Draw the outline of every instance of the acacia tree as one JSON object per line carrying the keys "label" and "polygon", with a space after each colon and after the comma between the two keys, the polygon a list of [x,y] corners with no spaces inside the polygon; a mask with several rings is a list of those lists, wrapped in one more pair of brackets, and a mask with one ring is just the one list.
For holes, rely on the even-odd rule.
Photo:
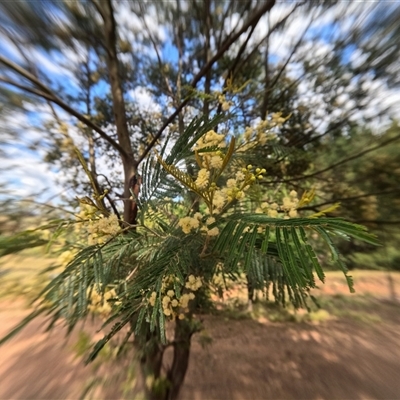
{"label": "acacia tree", "polygon": [[[154,157],[148,158],[143,168],[142,196],[137,201],[140,212],[136,225],[119,224],[116,215],[105,210],[99,198],[81,198],[82,210],[75,219],[54,220],[41,229],[55,228],[54,236],[68,235],[68,227],[80,226],[81,241],[73,243],[74,252],[64,270],[45,287],[35,311],[20,324],[5,340],[39,314],[46,313],[51,315],[51,325],[60,318],[64,319],[71,330],[90,310],[94,291],[105,297],[112,306],[106,324],[116,321],[104,338],[97,343],[88,359],[92,360],[106,343],[125,326],[130,326],[128,337],[133,334],[140,359],[143,389],[146,397],[176,399],[183,382],[189,359],[191,336],[201,329],[201,322],[195,315],[206,306],[208,294],[216,275],[236,277],[242,270],[250,277],[253,287],[262,290],[268,290],[271,284],[275,301],[284,305],[288,300],[296,307],[307,307],[308,292],[316,286],[314,272],[322,282],[325,274],[308,239],[311,233],[318,233],[325,239],[334,260],[343,271],[352,291],[352,282],[331,238],[337,234],[376,244],[375,239],[360,226],[339,219],[323,217],[323,213],[301,218],[297,217],[296,209],[312,200],[313,194],[307,191],[299,201],[294,191],[282,199],[282,204],[272,203],[267,214],[263,212],[264,203],[256,213],[247,211],[246,199],[251,197],[266,170],[243,164],[242,152],[258,143],[260,133],[265,134],[265,125],[251,137],[227,142],[227,133],[216,133],[214,129],[221,117],[210,120],[194,120],[166,155],[165,144]],[[179,198],[186,217],[178,218],[170,211],[174,205],[164,197]],[[163,376],[163,354],[170,345],[174,348],[173,362]],[[194,169],[194,176],[178,168],[183,161]],[[174,335],[168,338],[166,328],[170,322],[174,324]],[[200,210],[194,213],[192,200],[194,196]],[[278,217],[278,210],[282,211],[282,217]]]}
{"label": "acacia tree", "polygon": [[[53,116],[46,121],[47,135],[42,139],[49,148],[47,159],[64,168],[76,168],[76,173],[70,178],[80,197],[81,211],[76,218],[54,221],[44,228],[53,230],[54,238],[63,238],[62,245],[73,250],[64,271],[45,288],[38,308],[16,330],[41,313],[49,312],[53,322],[64,318],[71,329],[89,313],[95,291],[112,303],[108,323],[115,322],[110,331],[94,348],[91,360],[111,337],[126,326],[134,336],[142,374],[143,389],[150,398],[177,398],[188,365],[191,336],[201,328],[195,314],[207,304],[207,296],[215,275],[236,277],[241,271],[246,273],[253,287],[266,290],[272,285],[275,300],[284,305],[288,299],[297,307],[306,306],[308,290],[315,286],[314,273],[323,280],[323,271],[308,240],[309,233],[318,233],[327,243],[335,262],[347,273],[331,237],[337,235],[375,242],[361,227],[341,220],[323,217],[323,213],[300,218],[296,210],[312,201],[313,193],[306,190],[299,199],[291,186],[283,187],[280,194],[267,194],[257,182],[268,181],[258,157],[274,161],[266,166],[269,179],[273,185],[285,177],[273,170],[272,164],[283,165],[289,153],[283,151],[282,145],[295,145],[303,151],[310,140],[322,135],[306,126],[311,111],[294,102],[293,79],[284,79],[287,62],[273,67],[270,62],[272,34],[283,29],[291,16],[305,4],[297,3],[261,34],[256,35],[261,20],[264,24],[276,2],[268,0],[259,5],[248,2],[192,2],[161,3],[158,8],[141,3],[93,2],[23,2],[2,4],[4,18],[2,30],[18,54],[16,58],[1,56],[3,94],[24,94],[35,106],[40,99]],[[56,82],[34,61],[45,54],[66,63],[76,52],[79,56],[73,66],[77,89]],[[137,95],[143,87],[157,99],[158,110],[146,114],[128,95],[132,91]],[[170,346],[174,349],[174,359],[166,374],[162,368],[164,351]],[[100,158],[105,165],[120,164],[122,173],[104,176]],[[167,44],[154,27],[155,19],[169,30]],[[140,29],[127,25],[124,13],[129,14]],[[174,338],[168,337],[165,326],[174,323]],[[33,246],[36,238],[29,232],[22,238]],[[10,248],[20,241],[18,236],[4,242]],[[176,53],[169,61],[166,52],[172,48]],[[82,227],[73,234],[68,231],[73,226]],[[296,178],[307,166],[292,173]],[[316,15],[327,8],[315,7]]]}

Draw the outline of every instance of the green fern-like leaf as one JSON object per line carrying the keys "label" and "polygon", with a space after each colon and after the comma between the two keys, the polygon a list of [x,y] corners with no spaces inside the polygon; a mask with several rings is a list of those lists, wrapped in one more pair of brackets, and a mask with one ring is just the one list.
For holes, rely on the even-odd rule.
{"label": "green fern-like leaf", "polygon": [[[317,232],[328,244],[332,258],[343,272],[346,278],[350,291],[354,290],[352,281],[332,239],[334,237],[345,234],[356,239],[370,243],[377,244],[376,237],[368,233],[364,227],[337,218],[321,218],[315,219],[299,218],[286,220],[270,218],[263,214],[235,214],[225,218],[226,223],[214,245],[214,250],[223,256],[226,271],[238,270],[240,261],[240,267],[256,282],[260,281],[259,273],[260,255],[269,256],[275,259],[280,263],[283,272],[285,291],[295,306],[306,305],[307,291],[315,286],[314,271],[320,280],[324,281],[325,275],[314,250],[308,240],[307,232]],[[284,294],[278,290],[275,284],[274,291],[284,302]],[[271,228],[273,228],[275,238],[271,237]],[[279,286],[282,290],[282,280]],[[260,250],[255,252],[254,247]],[[266,278],[265,284],[269,284]]]}

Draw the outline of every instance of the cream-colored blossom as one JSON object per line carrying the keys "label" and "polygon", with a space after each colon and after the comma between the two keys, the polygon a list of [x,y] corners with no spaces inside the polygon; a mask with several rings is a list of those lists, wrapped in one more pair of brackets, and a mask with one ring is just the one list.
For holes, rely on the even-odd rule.
{"label": "cream-colored blossom", "polygon": [[236,187],[237,182],[235,181],[237,180],[230,178],[232,179],[228,179],[227,182],[227,184],[226,184],[228,188]]}
{"label": "cream-colored blossom", "polygon": [[269,209],[268,212],[268,216],[272,218],[276,218],[278,215],[278,211],[275,209]]}
{"label": "cream-colored blossom", "polygon": [[201,220],[202,218],[202,214],[200,212],[196,212],[193,217],[197,219],[197,220]]}
{"label": "cream-colored blossom", "polygon": [[103,243],[107,241],[110,237],[116,235],[120,230],[117,215],[113,214],[108,217],[100,216],[100,218],[93,220],[91,220],[87,226],[87,230],[89,234],[88,241],[89,239],[89,244]]}
{"label": "cream-colored blossom", "polygon": [[228,111],[233,104],[231,101],[224,101],[222,104],[222,110],[224,111]]}
{"label": "cream-colored blossom", "polygon": [[167,293],[167,297],[168,295],[171,299],[175,294],[174,290],[168,290]]}
{"label": "cream-colored blossom", "polygon": [[289,193],[290,197],[297,197],[297,192],[294,190],[293,190]]}
{"label": "cream-colored blossom", "polygon": [[213,205],[218,209],[220,209],[225,205],[226,201],[226,197],[224,193],[220,190],[214,192],[213,201]]}
{"label": "cream-colored blossom", "polygon": [[171,299],[170,297],[166,295],[167,296],[164,296],[162,300],[162,304],[164,308],[168,307],[169,303],[170,305]]}
{"label": "cream-colored blossom", "polygon": [[206,224],[206,225],[210,225],[214,223],[215,222],[215,218],[213,217],[209,217],[208,219],[207,217]]}
{"label": "cream-colored blossom", "polygon": [[274,113],[271,115],[272,121],[272,122],[278,126],[282,125],[286,120],[285,118],[281,117],[282,113],[280,112],[278,113]]}
{"label": "cream-colored blossom", "polygon": [[183,232],[187,234],[189,234],[192,229],[194,229],[198,228],[199,224],[199,220],[195,218],[189,217],[184,217],[179,220],[178,224],[182,229]]}
{"label": "cream-colored blossom", "polygon": [[297,217],[298,214],[296,209],[291,209],[288,214],[290,218],[294,218]]}
{"label": "cream-colored blossom", "polygon": [[237,171],[235,177],[236,177],[236,181],[241,182],[239,181],[243,181],[245,178],[245,176],[243,172],[239,171]]}
{"label": "cream-colored blossom", "polygon": [[208,184],[209,183],[208,181],[210,174],[210,172],[204,168],[199,170],[198,176],[195,182],[195,183],[200,189],[205,188]]}
{"label": "cream-colored blossom", "polygon": [[244,192],[240,190],[236,192],[235,197],[238,200],[240,200],[244,198],[245,196]]}
{"label": "cream-colored blossom", "polygon": [[204,137],[204,142],[210,146],[213,145],[218,144],[223,140],[225,136],[222,134],[218,134],[213,130],[211,130],[207,132]]}
{"label": "cream-colored blossom", "polygon": [[225,143],[223,141],[225,137],[223,134],[217,134],[214,130],[210,130],[203,136],[198,140],[194,148],[197,150],[207,147],[215,146],[224,147]]}
{"label": "cream-colored blossom", "polygon": [[217,236],[219,234],[219,230],[218,227],[215,227],[207,231],[207,235],[210,236]]}
{"label": "cream-colored blossom", "polygon": [[294,207],[295,205],[290,197],[284,197],[283,200],[283,205],[280,207],[284,210],[288,210]]}
{"label": "cream-colored blossom", "polygon": [[152,306],[156,305],[155,304],[156,299],[157,295],[158,294],[154,291],[155,292],[152,292],[150,297],[149,300],[149,304]]}
{"label": "cream-colored blossom", "polygon": [[182,295],[179,300],[179,303],[182,308],[187,308],[188,304],[190,299],[189,294],[186,293]]}
{"label": "cream-colored blossom", "polygon": [[215,155],[210,158],[210,163],[211,167],[216,168],[218,169],[222,167],[223,163],[223,159],[219,155]]}
{"label": "cream-colored blossom", "polygon": [[253,133],[253,128],[251,127],[246,127],[244,134],[244,137],[246,141],[249,141]]}
{"label": "cream-colored blossom", "polygon": [[177,299],[173,299],[171,302],[171,306],[173,307],[177,307],[179,304],[178,300]]}
{"label": "cream-colored blossom", "polygon": [[255,129],[258,131],[264,131],[268,128],[270,124],[268,120],[260,120],[256,126]]}
{"label": "cream-colored blossom", "polygon": [[266,133],[265,132],[261,132],[257,135],[257,139],[260,145],[265,145],[268,140],[268,137]]}
{"label": "cream-colored blossom", "polygon": [[198,290],[202,285],[202,282],[200,277],[194,277],[194,275],[190,275],[187,282],[186,281],[185,287],[194,291]]}
{"label": "cream-colored blossom", "polygon": [[271,204],[270,207],[271,209],[276,210],[279,208],[279,205],[275,202]]}

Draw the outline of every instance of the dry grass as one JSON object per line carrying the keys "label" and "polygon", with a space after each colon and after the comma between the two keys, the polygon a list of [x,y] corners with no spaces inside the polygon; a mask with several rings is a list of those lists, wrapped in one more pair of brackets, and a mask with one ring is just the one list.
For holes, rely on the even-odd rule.
{"label": "dry grass", "polygon": [[28,250],[15,255],[6,256],[0,259],[0,279],[1,283],[0,290],[0,298],[13,297],[23,295],[30,297],[35,295],[51,277],[53,271],[48,271],[55,263],[56,259],[48,257],[38,250]]}

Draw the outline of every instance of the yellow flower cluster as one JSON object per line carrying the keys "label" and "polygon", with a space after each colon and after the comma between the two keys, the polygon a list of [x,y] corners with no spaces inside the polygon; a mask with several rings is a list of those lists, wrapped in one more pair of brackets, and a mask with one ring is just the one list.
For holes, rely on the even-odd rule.
{"label": "yellow flower cluster", "polygon": [[209,184],[210,171],[204,168],[203,168],[199,170],[197,178],[195,182],[198,188],[202,189],[206,188]]}
{"label": "yellow flower cluster", "polygon": [[199,226],[199,221],[197,218],[191,217],[184,217],[179,220],[178,224],[182,229],[184,233],[188,234],[193,230],[197,229]]}
{"label": "yellow flower cluster", "polygon": [[221,134],[217,134],[214,130],[210,130],[198,140],[194,147],[194,149],[196,156],[197,162],[200,168],[195,181],[196,186],[200,189],[205,189],[210,186],[213,175],[219,172],[223,165],[223,161],[224,155],[221,150],[203,152],[199,153],[198,151],[205,148],[215,147],[222,148],[226,147],[225,139],[225,135]]}
{"label": "yellow flower cluster", "polygon": [[242,152],[247,150],[252,147],[258,144],[263,145],[272,140],[276,138],[276,134],[270,130],[276,126],[279,126],[278,121],[278,114],[272,114],[271,120],[261,120],[253,127],[246,127],[243,137],[245,142],[238,150]]}
{"label": "yellow flower cluster", "polygon": [[111,214],[108,218],[101,215],[98,219],[92,220],[88,223],[87,229],[89,233],[89,244],[101,244],[105,242],[120,231],[120,227],[119,225],[117,216],[115,214]]}
{"label": "yellow flower cluster", "polygon": [[185,287],[193,291],[197,291],[202,285],[202,282],[200,277],[195,277],[194,275],[190,275],[188,278],[188,280],[185,285]]}
{"label": "yellow flower cluster", "polygon": [[266,213],[269,217],[274,218],[279,218],[278,210],[283,211],[282,215],[284,219],[294,218],[298,216],[297,208],[299,207],[299,201],[298,196],[296,191],[292,190],[288,196],[283,197],[282,204],[278,205],[276,202],[272,203],[264,202],[256,209],[256,212],[261,213]]}
{"label": "yellow flower cluster", "polygon": [[222,110],[224,111],[228,111],[233,104],[233,102],[227,100],[224,94],[220,94],[218,97],[218,100],[221,105]]}
{"label": "yellow flower cluster", "polygon": [[90,304],[88,307],[89,312],[95,313],[100,315],[105,320],[110,314],[112,310],[112,306],[109,300],[113,299],[117,299],[117,295],[114,289],[111,289],[105,292],[104,295],[101,295],[96,287],[90,294],[89,300]]}
{"label": "yellow flower cluster", "polygon": [[281,207],[282,210],[287,213],[287,217],[288,217],[292,218],[297,217],[297,209],[299,201],[296,191],[292,190],[289,195],[289,197],[284,197],[283,199],[283,203]]}
{"label": "yellow flower cluster", "polygon": [[201,225],[200,231],[205,232],[209,236],[217,236],[220,230],[216,227],[210,229],[207,227],[215,222],[215,218],[209,217],[203,224],[201,220],[203,217],[201,213],[195,213],[193,217],[184,217],[179,220],[178,224],[182,229],[183,233],[189,234],[192,230],[196,230]]}
{"label": "yellow flower cluster", "polygon": [[[217,134],[214,130],[210,130],[198,140],[194,147],[194,150],[200,150],[208,147],[219,146],[217,147],[222,148],[226,147],[226,143],[224,142],[225,136],[224,134]],[[206,154],[210,154],[212,153],[208,153]]]}
{"label": "yellow flower cluster", "polygon": [[[85,228],[88,235],[88,239],[89,245],[97,244],[101,244],[105,242],[120,231],[120,227],[117,215],[112,214],[106,218],[95,205],[90,203],[90,199],[84,199],[86,198],[80,200],[80,212],[76,216],[78,222],[83,222],[83,227]],[[82,233],[82,224],[76,224],[76,234]]]}
{"label": "yellow flower cluster", "polygon": [[282,112],[277,112],[279,113],[273,113],[271,116],[271,121],[274,126],[281,126],[290,116],[290,115],[287,117],[286,118],[282,117]]}
{"label": "yellow flower cluster", "polygon": [[268,202],[265,202],[261,203],[260,207],[256,209],[256,212],[259,213],[266,213],[269,217],[273,218],[277,218],[278,216],[278,212],[279,206],[276,202],[269,204]]}
{"label": "yellow flower cluster", "polygon": [[[189,275],[187,282],[185,284],[185,288],[191,291],[181,294],[179,298],[178,298],[175,291],[170,287],[176,278],[170,276],[164,279],[161,292],[162,294],[161,303],[164,315],[168,317],[172,320],[176,318],[183,320],[185,317],[185,313],[189,312],[189,301],[194,299],[196,294],[192,293],[196,291],[202,286],[202,281],[200,277],[196,277],[193,275]],[[154,307],[157,297],[157,292],[153,291],[151,294],[148,301],[151,306]]]}
{"label": "yellow flower cluster", "polygon": [[92,219],[95,214],[96,214],[97,210],[97,208],[93,205],[85,203],[80,202],[79,204],[80,208],[80,211],[77,215],[76,213],[77,218],[82,219]]}
{"label": "yellow flower cluster", "polygon": [[213,207],[212,212],[214,214],[219,214],[224,206],[229,203],[235,200],[239,200],[243,199],[245,195],[245,191],[249,189],[252,184],[264,177],[261,175],[267,171],[264,169],[256,168],[255,171],[252,165],[248,165],[247,168],[242,168],[242,170],[237,172],[234,178],[228,179],[226,183],[226,187],[219,189],[215,188],[213,195],[212,203]]}

